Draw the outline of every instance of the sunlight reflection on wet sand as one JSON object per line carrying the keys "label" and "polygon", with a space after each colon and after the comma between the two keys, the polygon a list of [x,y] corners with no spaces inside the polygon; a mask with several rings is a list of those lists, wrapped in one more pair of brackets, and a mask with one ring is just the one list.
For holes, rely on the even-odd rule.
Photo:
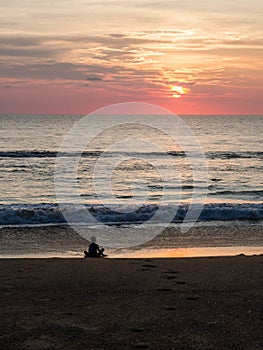
{"label": "sunlight reflection on wet sand", "polygon": [[194,257],[217,256],[232,256],[241,254],[250,255],[258,255],[263,253],[263,247],[250,246],[238,246],[234,247],[199,247],[189,248],[167,249],[147,249],[132,251],[127,251],[116,254],[111,255],[112,258],[173,258]]}
{"label": "sunlight reflection on wet sand", "polygon": [[[233,246],[231,247],[196,247],[172,249],[161,249],[153,248],[133,250],[123,250],[116,252],[108,251],[108,258],[174,258],[197,257],[227,256],[234,256],[242,254],[247,255],[258,255],[263,254],[263,246]],[[82,252],[45,252],[47,253],[27,254],[12,254],[0,255],[0,259],[7,258],[76,258],[82,258],[83,256]]]}

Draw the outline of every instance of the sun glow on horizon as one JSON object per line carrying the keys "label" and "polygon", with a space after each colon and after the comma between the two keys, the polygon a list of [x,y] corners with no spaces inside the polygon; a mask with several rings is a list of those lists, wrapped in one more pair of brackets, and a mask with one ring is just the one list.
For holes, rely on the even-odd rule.
{"label": "sun glow on horizon", "polygon": [[190,88],[186,88],[182,86],[173,86],[172,85],[171,90],[175,93],[171,96],[175,98],[179,98],[183,95],[188,94],[192,91],[191,90]]}
{"label": "sun glow on horizon", "polygon": [[14,0],[0,2],[0,41],[2,46],[0,56],[0,112],[15,114],[40,113],[85,114],[110,104],[136,101],[141,102],[145,101],[162,106],[179,114],[262,114],[262,40],[263,34],[261,17],[263,2],[259,0],[243,1],[242,6],[226,0],[215,2],[204,0],[199,3],[193,0],[185,1],[169,1],[169,7],[164,1],[131,1],[128,7],[126,1],[79,1],[63,0],[55,2],[25,1]]}

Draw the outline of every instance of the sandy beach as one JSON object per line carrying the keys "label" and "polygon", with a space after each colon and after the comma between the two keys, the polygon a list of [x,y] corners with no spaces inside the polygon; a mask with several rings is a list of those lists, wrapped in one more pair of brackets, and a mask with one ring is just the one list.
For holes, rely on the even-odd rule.
{"label": "sandy beach", "polygon": [[263,350],[263,173],[262,24],[263,0],[239,1],[154,0],[118,1],[114,0],[0,1],[0,350]]}
{"label": "sandy beach", "polygon": [[0,348],[4,350],[31,349],[45,350],[50,349],[97,349],[176,349],[180,350],[203,349],[231,349],[246,350],[263,349],[262,328],[263,317],[262,300],[263,277],[262,279],[263,255],[227,257],[162,259],[0,259],[1,293]]}
{"label": "sandy beach", "polygon": [[[0,228],[0,258],[9,257],[28,257],[29,255],[47,257],[82,257],[84,251],[87,247],[89,243],[69,226],[32,226],[30,227],[4,227]],[[218,223],[212,226],[194,226],[186,233],[182,233],[179,227],[168,227],[160,234],[150,241],[145,241],[145,243],[139,246],[131,247],[130,252],[138,252],[143,249],[147,249],[152,250],[205,247],[259,247],[263,247],[262,225],[242,224],[232,223],[232,225],[226,225]],[[101,229],[97,228],[83,228],[83,235],[88,239],[92,236],[96,236],[99,244],[101,244],[100,236],[105,232],[109,239],[109,244],[117,235],[127,237],[131,232],[129,228],[113,226],[103,226]],[[127,254],[127,250],[112,249],[104,245],[110,257]],[[149,228],[134,228],[134,233],[145,234],[146,229],[151,230],[157,229],[154,226]],[[246,253],[245,248],[239,252]],[[169,255],[163,255],[162,257],[172,257]],[[139,253],[136,257],[142,257]],[[258,250],[254,252],[258,255]],[[184,254],[180,256],[190,256]],[[260,252],[263,253],[263,248]]]}

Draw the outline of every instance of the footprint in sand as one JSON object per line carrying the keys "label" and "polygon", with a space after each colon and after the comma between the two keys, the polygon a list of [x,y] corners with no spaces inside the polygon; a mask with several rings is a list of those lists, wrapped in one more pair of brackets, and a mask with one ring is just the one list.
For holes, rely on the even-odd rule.
{"label": "footprint in sand", "polygon": [[172,290],[171,288],[170,288],[158,288],[157,290],[161,292],[173,291]]}
{"label": "footprint in sand", "polygon": [[162,273],[169,274],[177,274],[181,272],[177,270],[167,270]]}
{"label": "footprint in sand", "polygon": [[148,343],[137,343],[136,345],[135,343],[135,348],[142,349],[149,349],[150,348],[150,344]]}
{"label": "footprint in sand", "polygon": [[156,268],[158,266],[151,264],[145,264],[143,265],[142,266],[141,271],[149,271]]}
{"label": "footprint in sand", "polygon": [[165,306],[165,308],[164,306],[165,310],[169,311],[173,311],[177,309],[176,308],[172,306]]}
{"label": "footprint in sand", "polygon": [[171,280],[175,279],[178,277],[176,276],[166,276],[166,279]]}
{"label": "footprint in sand", "polygon": [[158,266],[151,264],[145,264],[141,266],[144,268],[155,268]]}
{"label": "footprint in sand", "polygon": [[132,328],[131,331],[135,333],[138,333],[146,331],[144,329],[144,328]]}
{"label": "footprint in sand", "polygon": [[172,280],[177,279],[177,276],[171,275],[172,276],[167,275],[169,276],[165,275],[161,275],[160,278],[163,279]]}

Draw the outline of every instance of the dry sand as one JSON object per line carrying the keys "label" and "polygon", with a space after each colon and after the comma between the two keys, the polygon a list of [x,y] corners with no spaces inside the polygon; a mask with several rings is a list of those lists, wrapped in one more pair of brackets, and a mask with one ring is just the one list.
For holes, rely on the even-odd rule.
{"label": "dry sand", "polygon": [[249,256],[204,258],[160,259],[0,259],[1,293],[0,350],[32,349],[37,350],[68,349],[73,350],[90,349],[147,349],[166,350],[219,349],[252,350],[263,349],[262,331],[263,319],[262,292],[263,282],[263,256]]}

